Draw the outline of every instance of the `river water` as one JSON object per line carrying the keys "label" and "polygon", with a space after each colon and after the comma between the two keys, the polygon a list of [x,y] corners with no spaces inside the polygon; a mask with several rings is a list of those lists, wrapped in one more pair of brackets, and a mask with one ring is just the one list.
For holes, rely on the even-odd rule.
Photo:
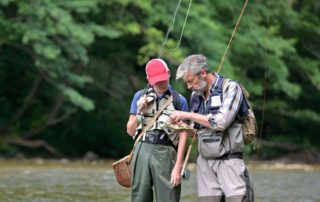
{"label": "river water", "polygon": [[[81,162],[64,160],[56,161],[44,161],[39,159],[25,161],[0,160],[0,202],[110,202],[130,202],[130,190],[122,187],[115,181],[113,170],[111,168],[110,162],[101,161],[97,162]],[[315,166],[294,164],[286,165],[282,164],[258,163],[248,165],[254,185],[256,202],[320,202],[320,165]],[[183,180],[181,202],[190,202],[197,201],[196,171],[191,163],[190,167],[191,173],[191,178],[184,182]]]}

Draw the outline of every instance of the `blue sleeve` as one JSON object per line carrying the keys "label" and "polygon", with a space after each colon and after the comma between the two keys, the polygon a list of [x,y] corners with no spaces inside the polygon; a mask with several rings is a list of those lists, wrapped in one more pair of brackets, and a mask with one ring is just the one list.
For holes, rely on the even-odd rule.
{"label": "blue sleeve", "polygon": [[181,95],[180,96],[180,111],[184,111],[188,112],[189,110],[187,101],[185,97]]}
{"label": "blue sleeve", "polygon": [[140,91],[136,92],[131,103],[130,111],[129,114],[136,115],[137,113],[137,102],[139,99],[141,95],[141,89]]}

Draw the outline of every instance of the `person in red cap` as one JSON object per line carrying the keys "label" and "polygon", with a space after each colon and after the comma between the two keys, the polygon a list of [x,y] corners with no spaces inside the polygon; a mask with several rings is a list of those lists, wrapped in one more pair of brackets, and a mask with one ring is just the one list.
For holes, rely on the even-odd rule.
{"label": "person in red cap", "polygon": [[131,164],[132,168],[132,185],[131,198],[132,202],[148,202],[153,201],[153,195],[158,202],[176,202],[180,200],[181,188],[181,173],[187,137],[186,131],[178,133],[169,129],[167,124],[170,123],[170,116],[175,110],[184,111],[188,111],[188,107],[186,99],[172,88],[169,83],[170,71],[166,63],[161,59],[151,59],[146,65],[146,73],[149,86],[147,89],[136,92],[132,101],[129,118],[127,125],[127,133],[135,138],[150,121],[158,110],[162,108],[169,97],[173,95],[173,102],[168,105],[161,113],[153,124],[151,128],[145,133],[136,147],[133,155],[133,159]]}

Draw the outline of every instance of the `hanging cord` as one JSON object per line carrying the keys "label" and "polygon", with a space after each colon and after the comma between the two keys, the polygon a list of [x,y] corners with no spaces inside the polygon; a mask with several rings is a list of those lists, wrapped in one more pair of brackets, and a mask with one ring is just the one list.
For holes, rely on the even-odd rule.
{"label": "hanging cord", "polygon": [[[261,124],[259,133],[258,137],[261,137],[262,135],[262,128],[264,120],[266,104],[267,97],[268,83],[268,72],[269,58],[270,52],[268,48],[266,48],[266,55],[264,69],[264,87],[262,109]],[[268,26],[270,26],[270,18],[268,15],[267,22]],[[267,39],[269,38],[268,35],[268,31],[267,34]]]}
{"label": "hanging cord", "polygon": [[259,131],[258,138],[261,138],[262,134],[264,120],[265,114],[265,106],[267,94],[267,84],[268,86],[267,76],[268,64],[269,52],[267,48],[266,52],[266,56],[264,68],[265,73],[264,74],[264,89],[263,100],[262,113],[260,129]]}
{"label": "hanging cord", "polygon": [[[161,58],[164,47],[165,48],[169,35],[172,30],[174,26],[175,21],[177,13],[178,9],[179,10],[181,2],[181,0],[179,0],[179,1],[175,10],[172,22],[168,29],[162,44],[158,54],[158,58]],[[182,31],[181,31],[178,43],[176,46],[177,47],[171,48],[173,49],[168,48],[169,50],[174,51],[180,46],[181,41],[185,27],[188,17],[190,9],[192,4],[192,0],[189,1],[189,6],[187,12],[182,29]]]}
{"label": "hanging cord", "polygon": [[164,39],[161,47],[158,54],[158,58],[161,58],[162,53],[163,49],[165,46],[165,45],[167,42],[169,34],[173,28],[175,21],[177,12],[179,9],[181,2],[181,0],[179,0],[179,1],[175,10],[174,15],[172,19],[172,22],[168,29]]}
{"label": "hanging cord", "polygon": [[[262,111],[261,120],[260,129],[257,137],[260,138],[262,137],[263,126],[265,117],[265,108],[267,95],[268,85],[267,73],[268,73],[269,58],[270,52],[268,48],[266,48],[265,51],[265,55],[266,55],[265,59],[264,72],[264,91],[263,96]],[[268,15],[267,20],[267,25],[269,28],[270,24],[270,18]],[[259,159],[261,155],[260,154],[260,149],[258,149],[257,152],[257,158]],[[268,40],[268,34],[269,36],[268,31],[266,37]]]}
{"label": "hanging cord", "polygon": [[247,1],[245,2],[240,14],[238,20],[234,29],[230,38],[226,49],[220,63],[219,67],[217,71],[217,73],[219,73],[223,63],[228,50],[230,46],[235,33],[237,29],[240,22],[242,16],[247,5],[248,1],[249,0],[245,0]]}

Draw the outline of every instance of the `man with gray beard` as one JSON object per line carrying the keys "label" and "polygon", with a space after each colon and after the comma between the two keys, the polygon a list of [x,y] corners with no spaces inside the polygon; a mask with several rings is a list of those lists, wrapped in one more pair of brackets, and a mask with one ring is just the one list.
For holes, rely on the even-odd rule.
{"label": "man with gray beard", "polygon": [[242,157],[242,152],[244,145],[244,139],[240,121],[237,116],[239,112],[247,110],[240,85],[236,82],[225,78],[218,74],[209,72],[206,57],[202,55],[189,55],[177,69],[176,80],[182,79],[186,84],[188,89],[193,91],[190,103],[190,112],[175,111],[170,117],[172,123],[179,123],[179,121],[189,121],[193,122],[197,130],[199,155],[197,161],[197,174],[198,194],[200,202],[219,202],[224,200],[228,202],[232,202],[253,201],[253,190],[249,175]]}

